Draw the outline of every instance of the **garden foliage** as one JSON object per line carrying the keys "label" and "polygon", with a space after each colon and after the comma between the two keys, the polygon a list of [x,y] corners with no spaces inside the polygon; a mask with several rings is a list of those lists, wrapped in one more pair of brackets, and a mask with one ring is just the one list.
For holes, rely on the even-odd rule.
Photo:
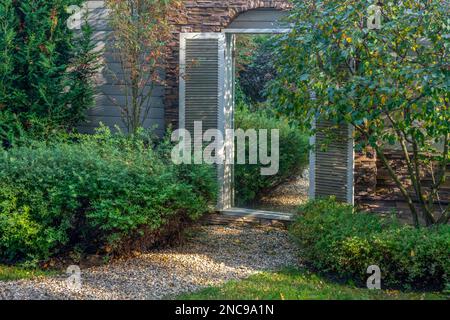
{"label": "garden foliage", "polygon": [[209,166],[175,166],[168,159],[166,148],[154,147],[147,135],[140,134],[132,136],[110,133],[108,129],[103,128],[93,136],[78,135],[71,137],[74,142],[33,143],[29,146],[16,147],[0,153],[0,262],[40,261],[75,250],[82,253],[110,253],[120,250],[123,244],[152,238],[152,243],[161,239],[160,232],[173,221],[193,221],[208,212],[215,199],[216,182],[213,171]]}
{"label": "garden foliage", "polygon": [[394,218],[382,218],[372,214],[355,211],[352,206],[341,204],[332,199],[315,201],[306,204],[300,208],[298,217],[289,230],[300,246],[302,256],[312,267],[323,272],[331,272],[343,277],[353,277],[364,284],[367,278],[367,270],[369,266],[375,265],[380,266],[383,286],[404,287],[438,287],[443,290],[450,279],[450,225],[444,225],[418,229],[398,223]]}
{"label": "garden foliage", "polygon": [[260,103],[266,101],[266,88],[269,83],[276,78],[277,74],[274,65],[275,56],[274,51],[275,42],[274,36],[262,35],[257,36],[251,35],[238,35],[236,43],[237,48],[236,69],[240,88],[245,95],[252,104]]}

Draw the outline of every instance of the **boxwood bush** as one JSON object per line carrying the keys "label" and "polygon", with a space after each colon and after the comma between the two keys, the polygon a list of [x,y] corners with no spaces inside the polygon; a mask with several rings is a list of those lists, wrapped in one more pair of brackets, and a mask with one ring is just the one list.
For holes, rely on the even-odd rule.
{"label": "boxwood bush", "polygon": [[71,142],[37,143],[0,151],[0,262],[41,261],[73,250],[84,253],[118,252],[124,244],[143,239],[158,241],[162,230],[174,221],[195,220],[209,210],[215,199],[216,183],[213,170],[206,166],[175,166],[144,137],[129,137],[111,133],[106,128],[92,136],[76,135]]}
{"label": "boxwood bush", "polygon": [[[263,109],[254,111],[250,111],[245,105],[241,105],[237,111],[235,117],[235,127],[245,131],[249,129],[269,129],[280,129],[280,157],[279,170],[278,174],[271,176],[262,176],[260,171],[262,164],[253,165],[249,164],[243,165],[235,164],[235,180],[236,200],[239,205],[244,205],[250,203],[258,198],[262,193],[275,187],[282,182],[303,172],[308,165],[309,143],[309,137],[303,133],[299,128],[291,124],[285,119],[276,117]],[[248,156],[248,144],[247,146],[247,158]]]}
{"label": "boxwood bush", "polygon": [[299,216],[291,227],[290,232],[298,242],[302,256],[311,266],[320,271],[335,273],[343,277],[353,277],[357,280],[363,282],[367,277],[367,268],[372,265],[378,265],[381,269],[383,285],[410,288],[438,287],[443,290],[449,281],[450,269],[450,225],[444,225],[439,227],[418,229],[398,223],[394,218],[383,218],[372,214],[355,211],[352,206],[339,204],[334,199],[309,202],[301,207]]}

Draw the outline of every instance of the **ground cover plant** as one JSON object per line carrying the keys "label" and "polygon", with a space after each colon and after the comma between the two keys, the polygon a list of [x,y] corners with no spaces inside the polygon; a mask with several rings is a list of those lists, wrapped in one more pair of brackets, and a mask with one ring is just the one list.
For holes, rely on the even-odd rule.
{"label": "ground cover plant", "polygon": [[338,283],[303,269],[288,268],[277,272],[263,272],[240,281],[231,281],[221,286],[206,288],[197,292],[182,295],[176,298],[183,300],[410,300],[446,300],[446,295],[435,293],[405,292],[394,290],[370,290],[362,288],[349,284]]}

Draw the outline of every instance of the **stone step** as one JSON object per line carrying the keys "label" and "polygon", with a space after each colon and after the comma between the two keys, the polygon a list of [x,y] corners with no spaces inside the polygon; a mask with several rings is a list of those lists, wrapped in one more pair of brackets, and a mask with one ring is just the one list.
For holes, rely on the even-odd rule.
{"label": "stone step", "polygon": [[289,213],[284,213],[268,211],[251,209],[237,208],[232,208],[221,211],[221,214],[228,216],[241,217],[258,219],[269,220],[281,221],[286,222],[290,222],[294,220],[294,215]]}

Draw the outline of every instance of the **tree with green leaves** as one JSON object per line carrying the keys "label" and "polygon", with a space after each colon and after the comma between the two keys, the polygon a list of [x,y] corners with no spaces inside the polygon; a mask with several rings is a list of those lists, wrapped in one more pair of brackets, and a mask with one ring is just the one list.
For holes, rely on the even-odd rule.
{"label": "tree with green leaves", "polygon": [[[420,226],[420,213],[427,226],[448,222],[450,217],[449,199],[443,199],[440,191],[446,180],[446,169],[450,162],[450,76],[450,37],[449,2],[444,0],[422,0],[380,1],[376,3],[364,0],[295,0],[291,18],[294,31],[280,39],[278,53],[279,78],[271,87],[271,97],[280,104],[280,111],[303,119],[309,125],[315,117],[331,120],[336,124],[344,122],[355,128],[359,148],[370,146],[374,148],[409,206],[416,226]],[[398,148],[404,157],[413,192],[409,190],[385,156],[385,150],[390,147]],[[432,175],[432,184],[426,187],[420,182],[426,172]],[[379,28],[373,28],[374,20],[379,18]],[[374,16],[378,11],[379,17]],[[420,209],[416,208],[415,201]]]}

